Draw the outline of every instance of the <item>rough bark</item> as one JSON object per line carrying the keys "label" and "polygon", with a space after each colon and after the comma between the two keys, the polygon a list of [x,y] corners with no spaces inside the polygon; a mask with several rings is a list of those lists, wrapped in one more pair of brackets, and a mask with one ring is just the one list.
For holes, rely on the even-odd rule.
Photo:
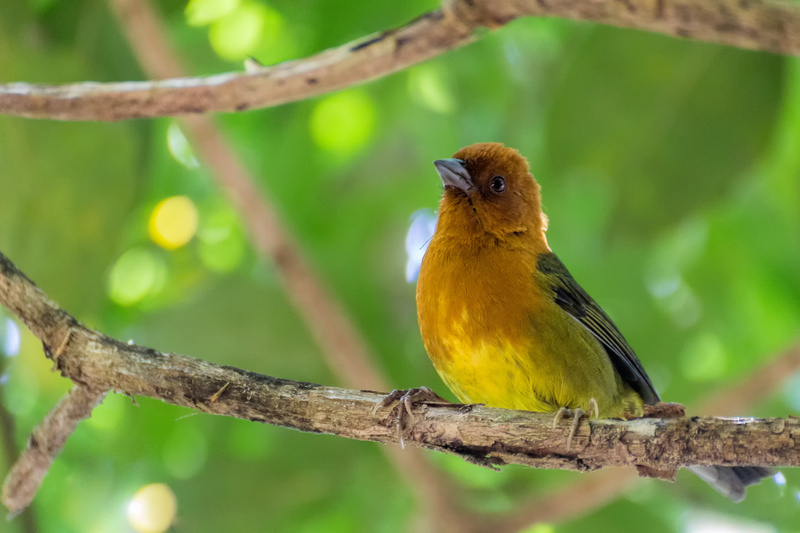
{"label": "rough bark", "polygon": [[[7,259],[0,254],[0,302],[15,314],[41,339],[60,374],[94,390],[114,390],[131,395],[142,395],[209,413],[268,423],[314,433],[326,433],[354,439],[397,444],[399,439],[395,417],[388,409],[372,415],[385,393],[351,390],[277,378],[119,341],[86,328],[59,308]],[[468,405],[422,406],[401,434],[406,444],[454,453],[485,464],[520,464],[528,466],[586,471],[611,466],[639,466],[655,471],[668,471],[688,465],[713,465],[800,466],[800,421],[795,419],[697,418],[614,420],[593,420],[581,426],[568,450],[567,438],[569,419],[554,429],[552,415]]]}

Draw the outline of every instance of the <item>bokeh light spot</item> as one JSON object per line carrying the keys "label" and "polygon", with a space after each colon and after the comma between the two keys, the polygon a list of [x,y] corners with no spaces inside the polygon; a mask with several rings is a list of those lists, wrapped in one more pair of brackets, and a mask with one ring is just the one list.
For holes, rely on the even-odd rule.
{"label": "bokeh light spot", "polygon": [[793,376],[785,381],[783,388],[785,399],[794,410],[800,410],[800,372],[796,372]]}
{"label": "bokeh light spot", "polygon": [[437,215],[429,209],[421,209],[412,214],[411,218],[411,222],[406,236],[405,247],[407,255],[406,272],[406,278],[409,283],[415,282],[418,277],[422,260],[435,230],[437,219]]}
{"label": "bokeh light spot", "polygon": [[173,157],[180,163],[186,167],[191,169],[199,167],[199,163],[195,156],[190,144],[180,127],[176,123],[172,123],[169,127],[167,133],[167,140],[168,148]]}
{"label": "bokeh light spot", "polygon": [[167,277],[166,268],[162,261],[152,251],[145,248],[133,248],[124,253],[113,266],[109,278],[109,297],[116,303],[123,306],[132,306],[148,295],[157,293],[163,287]]}
{"label": "bokeh light spot", "polygon": [[446,83],[441,70],[430,65],[423,65],[413,69],[409,72],[408,85],[410,94],[413,99],[423,106],[438,113],[445,114],[450,114],[455,110],[455,106],[453,96]]}
{"label": "bokeh light spot", "polygon": [[182,196],[175,196],[163,200],[152,210],[148,225],[148,232],[151,239],[162,248],[169,250],[176,249],[188,243],[196,233],[198,225],[198,215],[196,207],[188,197]]}
{"label": "bokeh light spot", "polygon": [[713,381],[723,376],[726,368],[727,356],[724,346],[718,337],[710,333],[703,333],[691,340],[681,353],[681,366],[683,373],[688,379],[700,382]]}
{"label": "bokeh light spot", "polygon": [[127,513],[129,525],[138,533],[162,533],[168,530],[174,521],[177,513],[177,500],[170,487],[162,483],[157,483],[144,486],[137,492],[128,504]]}
{"label": "bokeh light spot", "polygon": [[555,526],[548,524],[536,524],[524,530],[523,533],[555,533]]}
{"label": "bokeh light spot", "polygon": [[0,330],[2,334],[2,354],[9,357],[16,356],[19,352],[21,345],[21,335],[18,325],[14,321],[6,317],[4,331]]}
{"label": "bokeh light spot", "polygon": [[267,64],[295,57],[294,48],[294,39],[286,27],[283,15],[268,5],[260,5],[263,9],[262,14],[262,29],[259,43],[257,49],[252,50],[250,54],[258,54],[257,57],[267,62]]}
{"label": "bokeh light spot", "polygon": [[198,253],[204,265],[211,270],[219,272],[226,272],[234,270],[241,264],[246,250],[246,238],[237,214],[228,205],[219,205],[204,211],[203,221],[198,233],[199,246]]}
{"label": "bokeh light spot", "polygon": [[686,533],[776,533],[776,529],[771,524],[758,522],[740,517],[727,515],[719,513],[691,510],[684,518],[687,521],[683,530]]}
{"label": "bokeh light spot", "polygon": [[371,99],[363,91],[355,90],[344,92],[327,97],[318,103],[311,114],[310,123],[311,134],[314,141],[321,148],[332,152],[351,153],[364,146],[373,133],[376,117],[375,107]]}
{"label": "bokeh light spot", "polygon": [[277,40],[283,27],[283,19],[278,13],[264,5],[248,2],[240,4],[237,8],[213,23],[209,30],[209,37],[212,48],[220,57],[233,61],[242,61],[257,50],[265,31],[269,32],[271,40]]}
{"label": "bokeh light spot", "polygon": [[189,25],[198,26],[206,25],[234,11],[240,5],[240,0],[190,0],[185,9],[186,20]]}

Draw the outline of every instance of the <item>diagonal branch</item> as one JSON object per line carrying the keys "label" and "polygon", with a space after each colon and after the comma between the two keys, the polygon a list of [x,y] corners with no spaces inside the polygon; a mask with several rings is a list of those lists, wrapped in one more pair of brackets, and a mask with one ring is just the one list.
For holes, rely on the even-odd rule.
{"label": "diagonal branch", "polygon": [[31,118],[108,121],[136,118],[236,111],[274,106],[338,90],[385,76],[472,42],[477,29],[486,27],[495,29],[519,17],[557,17],[636,29],[752,49],[795,55],[800,54],[800,5],[784,0],[445,0],[443,9],[428,12],[399,28],[383,31],[309,57],[259,69],[252,73],[233,72],[202,78],[184,78],[150,82],[82,83],[57,87],[17,83],[0,86],[0,113]]}
{"label": "diagonal branch", "polygon": [[11,513],[17,513],[25,509],[32,501],[51,465],[63,447],[67,439],[74,431],[80,421],[90,416],[92,411],[105,397],[108,389],[97,390],[81,385],[76,385],[56,406],[30,436],[26,448],[9,472],[3,487],[2,500]]}
{"label": "diagonal branch", "polygon": [[[196,153],[209,165],[215,179],[236,207],[248,230],[251,240],[259,255],[273,261],[281,275],[289,297],[306,322],[322,353],[328,358],[330,366],[344,383],[363,388],[387,388],[386,379],[374,368],[366,341],[362,338],[348,313],[327,289],[302,256],[300,249],[283,226],[268,198],[256,185],[256,180],[244,166],[227,140],[209,117],[195,116],[181,120],[181,124],[193,142]],[[111,4],[131,47],[145,71],[154,76],[181,76],[184,71],[181,62],[168,42],[162,23],[146,0],[112,0]]]}
{"label": "diagonal branch", "polygon": [[[18,460],[17,445],[15,441],[16,425],[12,414],[3,402],[3,398],[0,396],[0,449],[2,449],[3,461],[7,468],[10,469]],[[39,529],[37,517],[34,508],[29,507],[23,510],[19,518],[20,522],[19,529],[21,533],[37,533]],[[0,377],[6,375],[6,363],[8,354],[3,352],[2,348],[0,348]],[[2,320],[2,313],[0,313],[0,320]]]}

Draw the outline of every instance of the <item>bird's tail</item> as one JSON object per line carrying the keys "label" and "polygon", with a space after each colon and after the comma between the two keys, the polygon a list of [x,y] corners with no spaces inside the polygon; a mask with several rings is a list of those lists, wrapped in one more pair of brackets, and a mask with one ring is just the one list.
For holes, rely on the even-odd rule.
{"label": "bird's tail", "polygon": [[738,503],[744,499],[747,486],[758,483],[761,479],[775,475],[775,471],[770,468],[758,467],[734,467],[712,466],[691,466],[689,469],[716,490],[723,495]]}

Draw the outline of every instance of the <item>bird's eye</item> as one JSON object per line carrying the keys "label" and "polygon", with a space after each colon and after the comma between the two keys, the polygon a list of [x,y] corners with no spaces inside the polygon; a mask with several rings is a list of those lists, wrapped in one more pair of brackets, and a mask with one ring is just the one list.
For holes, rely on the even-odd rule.
{"label": "bird's eye", "polygon": [[502,176],[497,175],[493,177],[490,184],[492,191],[498,194],[504,193],[506,189],[506,179]]}

